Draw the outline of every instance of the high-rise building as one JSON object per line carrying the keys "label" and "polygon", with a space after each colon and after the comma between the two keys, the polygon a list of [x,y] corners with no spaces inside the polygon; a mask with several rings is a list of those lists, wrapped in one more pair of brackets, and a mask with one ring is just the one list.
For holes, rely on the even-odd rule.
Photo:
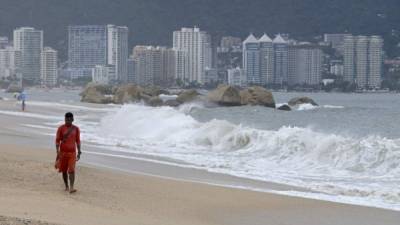
{"label": "high-rise building", "polygon": [[355,70],[356,72],[355,66],[356,62],[355,49],[355,37],[351,35],[346,35],[344,39],[344,43],[343,47],[344,51],[344,60],[343,65],[344,63],[344,80],[349,82],[351,83],[355,83],[356,78],[355,77]]}
{"label": "high-rise building", "polygon": [[257,41],[259,41],[260,47],[260,64],[261,68],[260,75],[260,83],[263,85],[270,84],[274,83],[274,65],[275,60],[274,53],[274,46],[272,40],[267,36],[269,35],[265,34]]}
{"label": "high-rise building", "polygon": [[162,48],[161,49],[161,58],[162,62],[161,69],[162,73],[161,78],[161,86],[165,86],[167,87],[172,85],[175,83],[176,59],[175,52],[173,49],[164,47]]}
{"label": "high-rise building", "polygon": [[383,53],[383,39],[379,36],[358,36],[346,35],[344,42],[344,80],[352,83],[356,84],[358,88],[363,88],[367,87],[372,88],[379,88],[380,86],[382,73]]}
{"label": "high-rise building", "polygon": [[142,85],[150,85],[159,84],[161,81],[162,73],[161,68],[162,64],[161,57],[161,51],[159,47],[147,46],[135,46],[133,52],[133,59],[136,61],[135,74],[137,77],[137,84]]}
{"label": "high-rise building", "polygon": [[[182,80],[186,83],[196,82],[201,84],[204,83],[205,68],[212,68],[212,58],[211,39],[210,35],[196,27],[192,28],[183,28],[179,31],[174,31],[173,36],[173,48],[180,51],[185,51],[187,56],[187,61],[182,63],[186,65],[178,65],[179,68],[176,70],[180,70],[183,66],[188,68],[185,68],[185,73]],[[181,63],[181,60],[176,63]]]}
{"label": "high-rise building", "polygon": [[383,70],[383,39],[379,36],[371,36],[369,44],[369,70],[368,85],[373,88],[380,88],[381,86]]}
{"label": "high-rise building", "polygon": [[288,44],[286,40],[280,35],[278,34],[273,41],[274,51],[274,73],[273,84],[278,85],[282,85],[286,83],[287,82],[288,66]]}
{"label": "high-rise building", "polygon": [[369,41],[368,37],[364,36],[358,36],[355,45],[355,50],[356,64],[355,66],[356,70],[356,74],[355,76],[357,85],[361,87],[365,87],[368,83],[367,77],[368,77],[368,48]]}
{"label": "high-rise building", "polygon": [[41,72],[40,68],[41,64],[41,53],[43,46],[43,31],[39,30],[29,27],[22,27],[15,30],[13,34],[13,41],[15,50],[21,51],[21,73],[23,79],[28,80],[35,82],[39,81]]}
{"label": "high-rise building", "polygon": [[68,26],[68,68],[78,76],[72,75],[74,77],[83,75],[84,76],[91,76],[92,68],[96,65],[107,65],[107,26],[101,25],[81,25],[77,26]]}
{"label": "high-rise building", "polygon": [[178,84],[180,83],[183,85],[186,83],[188,83],[187,74],[189,73],[188,66],[188,55],[187,51],[181,50],[174,48],[173,49],[175,56],[175,79]]}
{"label": "high-rise building", "polygon": [[288,85],[292,86],[295,85],[317,85],[321,83],[322,77],[322,67],[323,55],[322,51],[319,47],[311,45],[298,45],[294,46],[289,46],[288,52]]}
{"label": "high-rise building", "polygon": [[128,47],[128,27],[124,26],[107,25],[107,61],[109,65],[115,65],[115,73],[116,77],[114,79],[119,81],[128,82],[127,71]]}
{"label": "high-rise building", "polygon": [[55,87],[58,81],[58,62],[57,51],[49,47],[45,47],[42,52],[41,55],[41,81],[42,85],[44,85],[48,87]]}
{"label": "high-rise building", "polygon": [[13,46],[8,46],[3,49],[0,49],[0,78],[13,77],[21,78],[21,52],[17,50],[15,50]]}
{"label": "high-rise building", "polygon": [[247,77],[247,83],[250,85],[261,85],[260,64],[260,46],[259,42],[256,37],[252,34],[251,33],[243,43],[243,67]]}
{"label": "high-rise building", "polygon": [[243,43],[243,67],[247,77],[247,83],[250,85],[268,85],[266,84],[282,85],[287,82],[288,70],[288,44],[281,35],[277,35],[273,41],[265,33],[259,40],[251,33],[248,38]]}
{"label": "high-rise building", "polygon": [[92,68],[97,65],[110,66],[108,65],[114,66],[115,70],[114,77],[109,77],[110,81],[115,80],[113,81],[127,82],[128,80],[127,67],[128,51],[128,29],[126,26],[104,25],[81,25],[77,26],[69,26],[68,31],[68,70],[72,77],[76,78],[80,76],[92,76]]}

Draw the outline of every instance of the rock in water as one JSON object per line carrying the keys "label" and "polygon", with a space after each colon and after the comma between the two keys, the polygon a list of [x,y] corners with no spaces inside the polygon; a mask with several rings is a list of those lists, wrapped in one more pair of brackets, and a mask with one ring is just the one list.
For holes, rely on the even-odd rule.
{"label": "rock in water", "polygon": [[196,100],[199,95],[199,94],[196,90],[192,89],[188,90],[186,90],[179,94],[177,98],[176,97],[176,101],[180,102],[181,104],[184,103],[190,102]]}
{"label": "rock in water", "polygon": [[237,88],[227,85],[219,85],[216,89],[208,93],[208,100],[211,102],[216,103],[223,106],[240,106],[241,104],[241,99],[239,90]]}
{"label": "rock in water", "polygon": [[310,104],[314,106],[318,106],[318,104],[312,99],[308,97],[295,97],[297,98],[293,98],[288,102],[289,106],[293,106],[292,107],[297,105],[304,104]]}
{"label": "rock in water", "polygon": [[85,90],[85,93],[82,97],[81,101],[84,102],[102,104],[108,104],[113,102],[113,99],[110,97],[106,97],[106,96],[102,94],[94,88],[89,88],[91,89]]}
{"label": "rock in water", "polygon": [[143,98],[141,97],[142,91],[143,89],[139,86],[132,84],[129,84],[125,85],[118,87],[114,94],[114,103],[119,104],[127,103],[132,102],[137,102],[141,100]]}
{"label": "rock in water", "polygon": [[150,106],[156,107],[157,106],[162,106],[163,104],[163,102],[161,98],[157,96],[153,97],[151,97],[147,103]]}
{"label": "rock in water", "polygon": [[241,103],[243,105],[260,105],[268,107],[275,108],[275,103],[274,98],[271,92],[266,89],[262,87],[257,86],[253,86],[240,91]]}
{"label": "rock in water", "polygon": [[291,107],[289,105],[285,104],[281,106],[276,109],[286,111],[291,111]]}

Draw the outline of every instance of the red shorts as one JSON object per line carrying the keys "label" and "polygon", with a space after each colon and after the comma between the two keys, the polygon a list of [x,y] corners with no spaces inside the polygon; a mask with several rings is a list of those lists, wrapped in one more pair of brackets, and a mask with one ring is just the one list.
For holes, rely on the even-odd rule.
{"label": "red shorts", "polygon": [[75,168],[76,160],[77,160],[76,153],[74,152],[69,153],[69,152],[66,153],[61,151],[58,159],[56,163],[56,167],[58,167],[59,172],[66,173],[73,173],[75,172]]}

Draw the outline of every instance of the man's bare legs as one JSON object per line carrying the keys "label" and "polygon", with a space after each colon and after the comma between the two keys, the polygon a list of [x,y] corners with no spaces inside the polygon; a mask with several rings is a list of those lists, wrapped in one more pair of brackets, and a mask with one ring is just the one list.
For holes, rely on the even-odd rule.
{"label": "man's bare legs", "polygon": [[68,178],[68,174],[65,172],[62,173],[64,183],[65,185],[65,191],[69,191]]}
{"label": "man's bare legs", "polygon": [[74,189],[75,173],[73,172],[71,173],[69,173],[70,189],[70,193],[73,193],[77,191],[78,190]]}
{"label": "man's bare legs", "polygon": [[[64,173],[63,171],[62,176],[63,174],[63,179],[65,186],[65,191],[70,191],[68,192],[73,193],[77,191],[78,190],[74,189],[75,174],[74,172],[70,173]],[[68,185],[68,181],[69,179],[69,183]]]}

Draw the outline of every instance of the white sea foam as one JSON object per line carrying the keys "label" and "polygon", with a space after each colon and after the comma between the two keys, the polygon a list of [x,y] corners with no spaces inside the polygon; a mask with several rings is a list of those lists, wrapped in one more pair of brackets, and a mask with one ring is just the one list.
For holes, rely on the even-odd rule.
{"label": "white sea foam", "polygon": [[[313,110],[320,109],[342,109],[345,107],[343,106],[329,105],[315,106],[309,103],[304,103],[306,104],[300,104],[291,108],[294,110],[301,111]],[[276,108],[278,108],[283,105],[288,104],[286,103],[277,103],[276,106]]]}
{"label": "white sea foam", "polygon": [[346,107],[342,106],[330,105],[325,105],[322,107],[330,109],[342,109]]}
{"label": "white sea foam", "polygon": [[129,151],[140,154],[161,156],[184,161],[206,170],[225,173],[255,179],[280,182],[309,188],[330,195],[338,195],[347,198],[363,199],[371,204],[392,206],[400,203],[400,140],[374,136],[359,138],[316,132],[309,128],[291,127],[283,127],[277,130],[260,130],[233,124],[222,120],[213,120],[203,123],[197,121],[187,113],[202,105],[185,105],[177,109],[166,107],[153,108],[141,105],[125,105],[116,112],[108,115],[102,119],[99,125],[89,124],[84,125],[92,128],[90,132],[86,134],[87,139],[97,143],[124,147]]}

